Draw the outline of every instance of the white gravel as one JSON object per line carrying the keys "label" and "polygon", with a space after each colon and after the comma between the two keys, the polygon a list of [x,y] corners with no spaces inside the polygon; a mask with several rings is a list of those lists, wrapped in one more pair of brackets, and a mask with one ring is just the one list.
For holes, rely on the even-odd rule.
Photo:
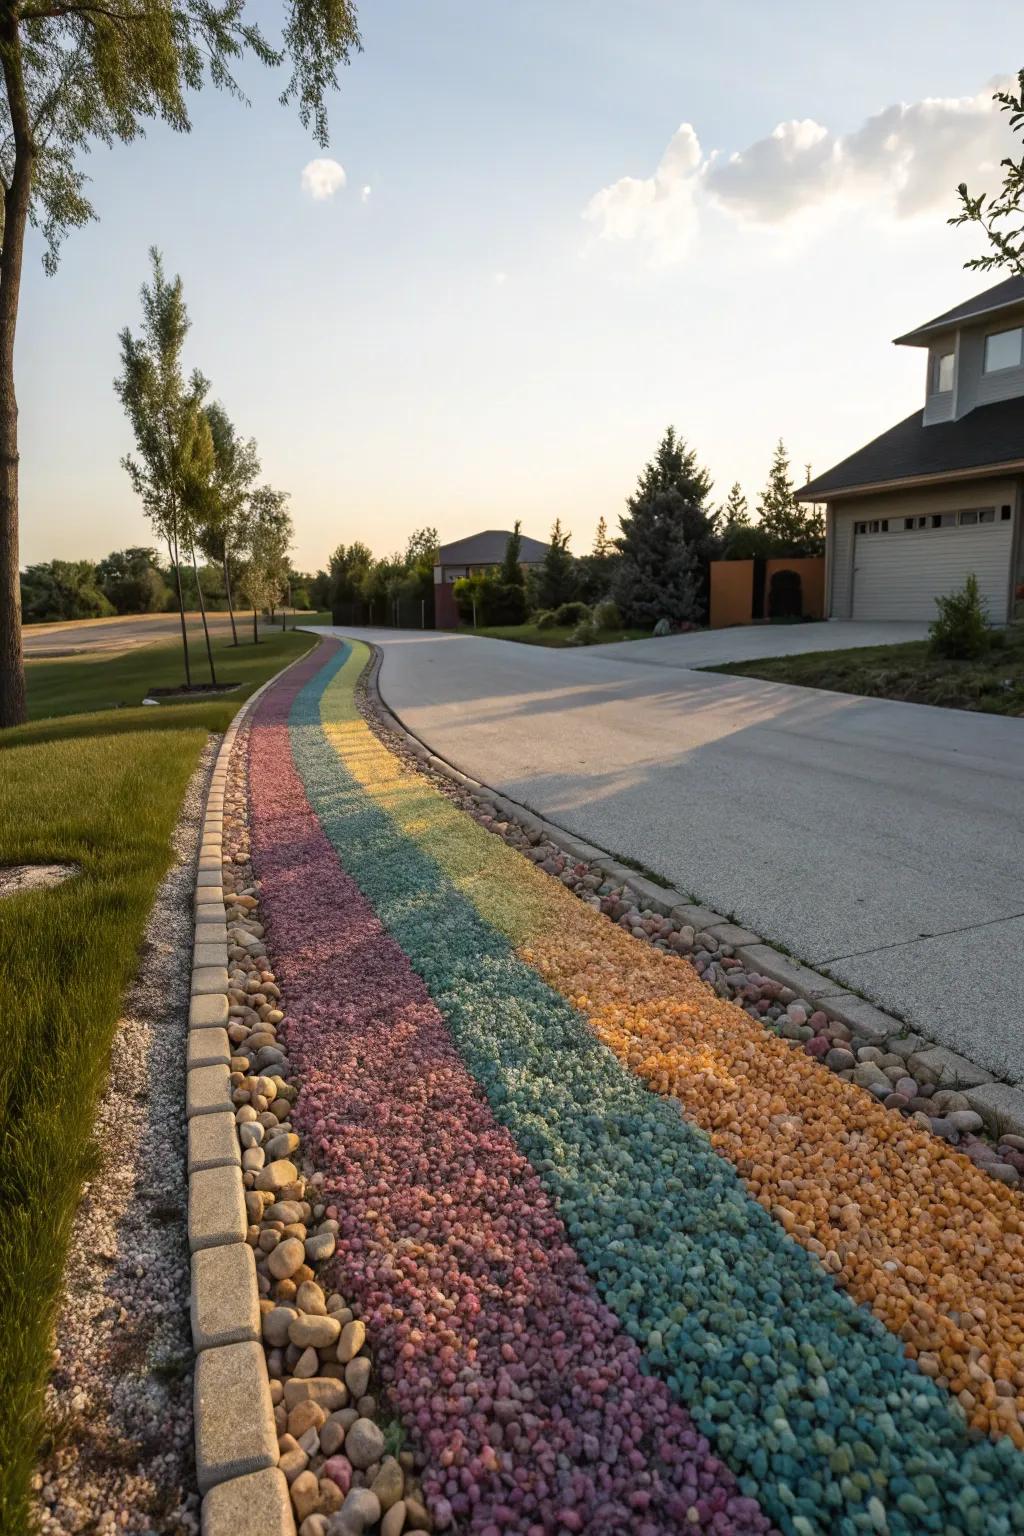
{"label": "white gravel", "polygon": [[101,1164],[96,1177],[85,1186],[75,1222],[56,1337],[55,1365],[46,1396],[50,1444],[33,1480],[37,1512],[43,1533],[144,1533],[148,1536],[189,1536],[199,1530],[199,1501],[193,1466],[192,1377],[186,1213],[185,1042],[192,942],[192,901],[201,812],[218,743],[212,738],[187,789],[174,837],[175,860],[158,891],[146,930],[139,968],[114,1039],[108,1086],[93,1129]]}

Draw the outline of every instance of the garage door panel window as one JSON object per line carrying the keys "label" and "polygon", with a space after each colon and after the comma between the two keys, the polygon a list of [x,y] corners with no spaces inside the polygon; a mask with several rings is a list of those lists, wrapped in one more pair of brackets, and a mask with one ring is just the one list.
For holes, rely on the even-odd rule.
{"label": "garage door panel window", "polygon": [[[949,529],[959,527],[977,527],[981,525],[994,525],[998,521],[1010,521],[1011,507],[1005,506],[1000,509],[993,507],[964,509],[936,514],[908,516],[902,519],[902,531],[911,532],[933,529]],[[885,519],[857,521],[853,527],[858,537],[889,532],[890,520]]]}

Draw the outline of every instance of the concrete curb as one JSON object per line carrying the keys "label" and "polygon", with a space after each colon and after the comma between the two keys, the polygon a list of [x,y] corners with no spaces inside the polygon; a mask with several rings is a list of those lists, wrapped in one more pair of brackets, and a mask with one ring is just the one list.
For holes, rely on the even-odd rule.
{"label": "concrete curb", "polygon": [[911,1033],[905,1021],[887,1013],[835,981],[778,950],[757,935],[708,908],[692,904],[688,896],[673,887],[653,882],[605,852],[464,772],[435,753],[402,723],[383,699],[378,681],[384,652],[370,643],[371,660],[363,677],[383,724],[404,740],[411,753],[427,767],[466,788],[481,803],[503,814],[531,833],[536,832],[574,860],[598,867],[614,882],[627,886],[650,911],[671,917],[732,946],[741,964],[788,988],[873,1045],[904,1036],[921,1043],[909,1061],[910,1068],[938,1087],[963,1090],[992,1135],[1024,1134],[1024,1089],[995,1080],[995,1076],[954,1052]]}
{"label": "concrete curb", "polygon": [[202,1495],[202,1536],[237,1536],[240,1530],[266,1536],[294,1536],[295,1526],[285,1478],[278,1468],[278,1442],[261,1334],[259,1301],[254,1254],[246,1241],[247,1221],[239,1148],[229,1076],[230,1066],[227,929],[222,878],[224,796],[229,762],[239,728],[265,691],[303,657],[297,658],[254,692],[243,704],[224,734],[208,788],[194,896],[195,928],[189,1004],[185,1114],[188,1122],[188,1235],[191,1258],[191,1324],[195,1355],[194,1425],[197,1477]]}

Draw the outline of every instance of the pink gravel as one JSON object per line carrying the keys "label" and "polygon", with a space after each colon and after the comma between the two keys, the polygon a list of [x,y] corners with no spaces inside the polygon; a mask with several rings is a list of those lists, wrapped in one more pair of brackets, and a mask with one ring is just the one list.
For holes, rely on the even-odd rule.
{"label": "pink gravel", "polygon": [[284,1033],[303,1086],[294,1117],[325,1176],[324,1195],[340,1224],[333,1274],[375,1338],[377,1368],[387,1399],[423,1463],[422,1481],[437,1525],[490,1535],[581,1530],[654,1536],[681,1526],[731,1534],[771,1530],[756,1501],[741,1495],[731,1475],[662,1382],[641,1373],[641,1353],[597,1296],[536,1173],[491,1112],[421,981],[338,862],[305,796],[291,757],[287,715],[296,693],[326,660],[322,647],[263,697],[254,722],[250,752],[252,854],[270,951],[289,1004]]}

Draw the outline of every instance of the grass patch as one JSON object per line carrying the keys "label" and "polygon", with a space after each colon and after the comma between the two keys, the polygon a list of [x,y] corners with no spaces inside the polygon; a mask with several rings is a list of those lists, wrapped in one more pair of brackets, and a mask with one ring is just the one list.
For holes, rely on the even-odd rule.
{"label": "grass patch", "polygon": [[732,663],[701,669],[858,695],[1014,716],[1024,715],[1024,626],[1018,625],[994,633],[990,653],[976,661],[955,661],[935,656],[925,641],[824,652]]}
{"label": "grass patch", "polygon": [[0,1391],[8,1415],[0,1471],[0,1531],[11,1534],[29,1529],[28,1486],[45,1429],[43,1407],[52,1329],[73,1218],[83,1180],[97,1172],[98,1154],[91,1136],[96,1102],[106,1082],[110,1044],[157,887],[171,860],[170,842],[182,796],[211,730],[223,731],[244,698],[261,682],[315,643],[314,636],[288,633],[234,652],[233,673],[245,682],[237,692],[210,702],[70,714],[109,699],[113,682],[129,700],[143,675],[147,683],[181,663],[173,649],[160,644],[113,659],[86,657],[30,664],[32,712],[52,715],[0,734],[0,863],[74,862],[81,873],[52,889],[24,891],[0,901],[0,1011],[6,1031],[0,1066]]}
{"label": "grass patch", "polygon": [[[151,687],[185,686],[181,641],[162,640],[151,645],[138,647],[118,654],[101,654],[26,661],[29,715],[31,719],[139,706]],[[237,648],[222,634],[211,640],[218,680],[242,684],[234,693],[214,697],[215,702],[230,704],[229,720],[240,704],[261,682],[314,643],[314,637],[267,626],[257,646],[244,633]],[[190,636],[193,682],[202,683],[210,679],[204,645]],[[193,699],[173,703],[173,708],[195,708]],[[148,705],[145,712],[156,714],[157,710]],[[158,707],[172,707],[170,700]]]}
{"label": "grass patch", "polygon": [[[567,648],[576,626],[557,626],[540,630],[534,622],[516,626],[478,627],[475,631],[471,626],[459,625],[460,633],[547,647]],[[650,632],[642,629],[616,629],[598,631],[597,643],[605,644],[650,638]]]}

